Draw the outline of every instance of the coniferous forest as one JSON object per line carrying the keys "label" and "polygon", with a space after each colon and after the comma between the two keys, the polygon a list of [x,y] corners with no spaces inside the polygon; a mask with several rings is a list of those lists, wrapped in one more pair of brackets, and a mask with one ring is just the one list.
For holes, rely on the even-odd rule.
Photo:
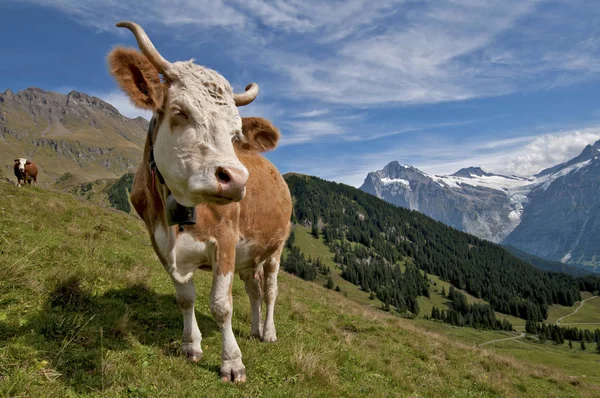
{"label": "coniferous forest", "polygon": [[[596,276],[574,276],[540,270],[514,256],[501,246],[459,231],[420,213],[395,206],[350,186],[301,175],[286,175],[286,180],[294,200],[293,222],[312,227],[313,235],[320,234],[335,256],[334,260],[342,269],[342,277],[366,291],[372,291],[387,306],[394,306],[400,312],[409,311],[418,315],[417,296],[429,296],[427,274],[434,274],[456,287],[488,302],[493,310],[536,322],[546,319],[549,305],[556,304],[571,306],[580,299],[580,290],[593,292],[600,290],[600,278]],[[452,308],[438,314],[437,319],[470,326],[510,330],[510,325],[501,325],[484,305],[462,306],[452,300]],[[323,226],[320,231],[316,226],[318,222]]]}

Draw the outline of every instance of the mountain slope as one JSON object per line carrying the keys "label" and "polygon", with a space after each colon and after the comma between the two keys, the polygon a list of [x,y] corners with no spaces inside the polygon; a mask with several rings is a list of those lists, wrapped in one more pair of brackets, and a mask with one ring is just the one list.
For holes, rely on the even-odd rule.
{"label": "mountain slope", "polygon": [[554,272],[560,272],[575,276],[580,276],[593,275],[593,272],[590,271],[581,266],[575,266],[556,261],[548,260],[533,255],[518,249],[509,245],[503,245],[508,251],[517,257],[529,263],[539,269]]}
{"label": "mountain slope", "polygon": [[[490,303],[495,310],[527,319],[542,319],[546,317],[548,305],[555,303],[569,306],[579,299],[579,289],[584,281],[564,274],[544,272],[515,257],[500,246],[453,229],[418,212],[397,207],[350,186],[325,181],[315,177],[299,177],[292,176],[285,178],[295,199],[294,212],[295,220],[300,223],[324,223],[322,234],[348,270],[350,279],[356,279],[361,286],[367,286],[379,293],[378,289],[389,289],[388,285],[381,287],[373,283],[374,273],[377,268],[408,262],[427,272],[438,276],[443,280],[451,282],[454,286]],[[589,288],[598,291],[600,278],[591,278]],[[402,298],[391,298],[392,301],[406,299]]]}
{"label": "mountain slope", "polygon": [[600,389],[581,378],[571,378],[542,366],[522,365],[510,359],[429,332],[408,321],[357,304],[332,291],[281,273],[279,296],[275,314],[280,340],[274,345],[249,339],[250,317],[248,300],[239,278],[235,278],[233,323],[248,371],[248,381],[244,386],[223,385],[218,376],[221,338],[206,303],[210,281],[207,273],[200,272],[195,279],[199,297],[196,311],[203,337],[204,359],[198,364],[190,364],[180,356],[181,314],[176,304],[172,284],[154,255],[142,224],[136,217],[99,208],[69,195],[33,188],[25,191],[0,182],[0,197],[5,198],[6,226],[2,231],[2,261],[11,267],[0,267],[0,394],[4,396],[171,396],[174,390],[181,396],[209,395],[220,396],[371,396],[523,396],[598,397]]}
{"label": "mountain slope", "polygon": [[40,171],[39,182],[43,185],[51,183],[66,172],[71,174],[74,183],[85,182],[101,178],[115,178],[129,171],[134,171],[141,158],[148,122],[142,118],[130,119],[121,115],[116,108],[98,98],[74,91],[67,94],[54,93],[36,88],[28,88],[15,94],[9,90],[0,94],[0,156],[7,161],[2,166],[7,171],[6,175],[12,175],[12,159],[20,157],[30,158],[37,164]]}

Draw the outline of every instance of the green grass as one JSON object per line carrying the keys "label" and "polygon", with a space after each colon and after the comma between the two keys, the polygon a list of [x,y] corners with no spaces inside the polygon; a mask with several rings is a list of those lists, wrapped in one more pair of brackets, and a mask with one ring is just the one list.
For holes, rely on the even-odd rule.
{"label": "green grass", "polygon": [[576,313],[565,318],[560,323],[598,323],[597,327],[600,327],[600,298],[594,298],[585,302],[581,308]]}
{"label": "green grass", "polygon": [[350,396],[496,397],[505,396],[560,397],[599,396],[600,389],[581,377],[571,378],[545,367],[520,363],[511,359],[426,329],[421,325],[357,303],[316,283],[308,283],[282,272],[275,317],[279,340],[271,345],[250,339],[250,317],[249,304],[241,281],[236,277],[233,289],[234,305],[233,327],[248,371],[248,382],[243,385],[224,384],[219,379],[221,336],[208,308],[209,273],[199,272],[195,278],[198,294],[196,314],[203,337],[204,359],[198,364],[188,363],[180,354],[182,319],[174,298],[174,289],[151,249],[144,226],[137,218],[120,212],[103,209],[69,195],[33,188],[27,190],[0,183],[0,387],[0,396],[23,397],[121,396],[138,397],[184,396],[313,397]]}
{"label": "green grass", "polygon": [[[563,325],[593,330],[600,328],[600,298],[595,298],[585,302],[581,308],[574,314],[568,316],[561,320],[560,324]],[[557,319],[574,312],[579,306],[580,302],[576,302],[572,307],[566,307],[557,305],[553,305],[549,307],[548,323],[556,323]],[[593,296],[585,291],[582,295],[582,299],[588,299]]]}
{"label": "green grass", "polygon": [[[568,342],[562,345],[557,345],[552,342],[547,342],[543,344],[534,339],[521,339],[494,343],[494,351],[503,354],[510,355],[524,362],[538,363],[541,362],[547,366],[561,370],[563,373],[572,377],[585,378],[590,382],[600,384],[600,365],[599,367],[600,355],[595,352],[595,343],[588,343],[586,351],[582,351],[578,342],[573,342],[573,349],[568,348]],[[535,356],[535,361],[532,361],[532,356]]]}
{"label": "green grass", "polygon": [[[585,351],[580,350],[580,342],[573,342],[573,348],[568,348],[568,341],[560,346],[551,341],[541,344],[536,337],[530,336],[522,339],[497,342],[483,346],[489,350],[507,356],[515,357],[520,363],[528,363],[533,365],[540,364],[556,369],[569,376],[575,378],[586,378],[590,383],[600,384],[600,368],[598,364],[600,360],[600,356],[596,351],[596,343],[588,343]],[[418,326],[472,346],[476,346],[489,341],[518,336],[520,332],[486,331],[451,326],[446,324],[419,319],[415,321]]]}

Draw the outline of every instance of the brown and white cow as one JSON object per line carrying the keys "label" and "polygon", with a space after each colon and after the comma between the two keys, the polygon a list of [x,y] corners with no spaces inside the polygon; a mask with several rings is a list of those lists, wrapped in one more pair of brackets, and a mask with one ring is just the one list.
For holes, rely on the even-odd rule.
{"label": "brown and white cow", "polygon": [[33,180],[35,186],[37,184],[37,180],[38,170],[36,165],[31,161],[25,158],[18,158],[14,160],[14,173],[17,178],[17,187],[21,186],[21,181],[23,181],[23,185],[27,184],[31,185]]}
{"label": "brown and white cow", "polygon": [[[247,378],[242,356],[232,329],[232,282],[235,273],[239,273],[250,299],[252,312],[251,335],[270,342],[275,341],[274,306],[278,291],[277,278],[281,253],[290,230],[291,198],[287,185],[274,165],[259,153],[275,148],[279,139],[279,132],[270,122],[261,118],[241,118],[237,107],[253,102],[258,92],[257,84],[248,85],[244,93],[235,95],[229,82],[217,72],[195,64],[194,60],[170,63],[161,56],[140,26],[131,22],[120,22],[116,26],[128,28],[135,36],[141,51],[117,46],[108,56],[109,70],[136,107],[153,111],[154,126],[149,132],[142,161],[135,176],[131,200],[137,212],[146,224],[155,252],[174,283],[177,301],[184,316],[182,350],[189,360],[196,362],[202,358],[201,337],[194,311],[196,292],[192,277],[198,268],[212,269],[212,285],[209,302],[211,311],[222,333],[221,378],[225,381],[243,382]],[[185,207],[196,209],[196,223],[192,225],[171,225],[167,214],[170,198]],[[261,305],[264,297],[267,318],[261,322]]]}

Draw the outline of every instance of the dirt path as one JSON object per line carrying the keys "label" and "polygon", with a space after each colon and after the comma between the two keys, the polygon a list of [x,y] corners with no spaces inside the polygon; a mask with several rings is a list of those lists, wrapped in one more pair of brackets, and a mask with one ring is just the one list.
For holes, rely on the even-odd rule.
{"label": "dirt path", "polygon": [[563,319],[572,315],[573,315],[578,312],[578,310],[582,307],[585,302],[596,298],[599,296],[593,296],[589,298],[581,301],[579,305],[574,311],[574,312],[568,314],[557,319],[556,324],[559,325],[562,319]]}
{"label": "dirt path", "polygon": [[522,332],[520,332],[522,333],[518,336],[500,339],[493,340],[479,344],[478,345],[478,346],[482,346],[493,343],[503,341],[514,340],[522,338],[526,336],[526,333]]}

